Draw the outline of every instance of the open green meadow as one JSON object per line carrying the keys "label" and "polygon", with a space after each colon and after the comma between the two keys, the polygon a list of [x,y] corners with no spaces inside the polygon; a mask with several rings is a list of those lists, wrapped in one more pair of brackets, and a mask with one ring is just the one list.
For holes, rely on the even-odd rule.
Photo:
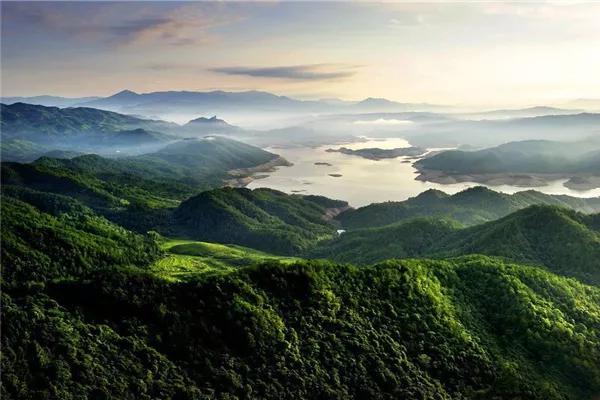
{"label": "open green meadow", "polygon": [[179,281],[191,279],[201,274],[232,271],[240,267],[247,266],[261,262],[273,260],[289,263],[300,259],[293,257],[277,256],[256,250],[236,245],[211,243],[179,239],[163,239],[160,244],[161,249],[166,253],[165,257],[161,258],[153,263],[150,268],[152,272],[161,277],[170,281]]}

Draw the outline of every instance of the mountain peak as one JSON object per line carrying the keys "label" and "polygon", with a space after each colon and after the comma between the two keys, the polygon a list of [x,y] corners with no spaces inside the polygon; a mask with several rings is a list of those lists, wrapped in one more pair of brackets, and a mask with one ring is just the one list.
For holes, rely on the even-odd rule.
{"label": "mountain peak", "polygon": [[204,117],[200,117],[189,121],[187,124],[200,124],[215,125],[226,126],[230,126],[225,120],[219,119],[216,115],[209,118]]}
{"label": "mountain peak", "polygon": [[116,98],[122,98],[135,97],[139,96],[139,94],[130,90],[125,89],[109,97]]}
{"label": "mountain peak", "polygon": [[394,104],[395,102],[389,100],[384,98],[379,98],[369,97],[359,102],[359,104],[371,104],[375,105],[388,104]]}

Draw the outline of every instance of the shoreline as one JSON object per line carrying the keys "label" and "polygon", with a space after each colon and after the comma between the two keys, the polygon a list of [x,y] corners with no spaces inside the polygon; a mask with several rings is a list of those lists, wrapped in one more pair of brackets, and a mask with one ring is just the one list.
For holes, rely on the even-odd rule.
{"label": "shoreline", "polygon": [[542,188],[549,185],[550,182],[560,180],[567,180],[562,184],[565,188],[578,191],[585,191],[600,188],[600,176],[574,176],[570,174],[518,173],[501,173],[479,174],[453,174],[438,170],[417,169],[418,176],[414,179],[419,181],[437,183],[441,185],[471,182],[495,186],[499,186],[504,185],[527,188]]}
{"label": "shoreline", "polygon": [[277,157],[268,162],[253,167],[230,170],[228,173],[232,178],[224,180],[223,186],[236,187],[245,187],[253,181],[259,179],[267,177],[269,175],[253,175],[259,173],[268,173],[276,171],[276,167],[287,166],[292,166],[293,164],[281,156],[277,156]]}

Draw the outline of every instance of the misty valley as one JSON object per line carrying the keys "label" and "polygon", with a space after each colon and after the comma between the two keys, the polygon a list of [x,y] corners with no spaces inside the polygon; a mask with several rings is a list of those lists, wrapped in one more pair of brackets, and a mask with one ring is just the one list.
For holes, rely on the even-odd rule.
{"label": "misty valley", "polygon": [[600,400],[600,87],[599,74],[600,3],[580,2],[187,2],[21,2],[1,1],[0,181],[0,398],[13,400]]}
{"label": "misty valley", "polygon": [[123,92],[106,99],[65,107],[2,101],[2,120],[3,397],[12,398],[74,398],[79,395],[101,398],[307,398],[316,393],[321,398],[589,398],[600,390],[600,290],[600,167],[599,114],[578,112],[487,120],[452,112],[404,111],[402,103],[392,112],[354,110],[361,103],[316,115],[289,106],[276,122],[297,114],[292,125],[260,130],[213,116],[191,115],[184,124],[149,117],[157,110],[121,105],[118,112],[89,106],[113,108]]}

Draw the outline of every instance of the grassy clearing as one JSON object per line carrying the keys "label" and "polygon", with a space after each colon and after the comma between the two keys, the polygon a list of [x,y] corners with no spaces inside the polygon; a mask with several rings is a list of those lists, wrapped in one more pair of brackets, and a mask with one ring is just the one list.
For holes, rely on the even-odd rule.
{"label": "grassy clearing", "polygon": [[298,259],[291,257],[275,256],[267,253],[236,245],[226,245],[214,243],[175,239],[166,239],[161,244],[161,248],[167,253],[165,257],[152,264],[151,268],[153,272],[165,279],[173,281],[186,280],[199,274],[217,272],[225,272],[264,261],[275,259],[286,262],[291,262]]}

